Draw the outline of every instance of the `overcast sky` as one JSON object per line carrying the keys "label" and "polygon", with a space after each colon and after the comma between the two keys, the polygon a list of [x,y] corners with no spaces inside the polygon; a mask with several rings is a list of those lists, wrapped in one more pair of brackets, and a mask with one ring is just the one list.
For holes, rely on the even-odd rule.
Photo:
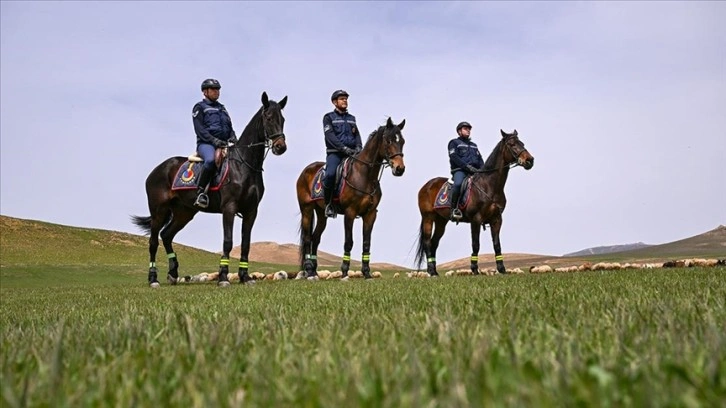
{"label": "overcast sky", "polygon": [[[501,236],[503,251],[558,255],[593,246],[638,242],[659,244],[701,233],[726,222],[726,3],[718,2],[340,2],[0,2],[1,28],[0,212],[4,215],[71,225],[139,233],[128,215],[148,215],[144,181],[151,170],[168,157],[189,154],[196,148],[190,109],[201,97],[200,82],[210,76],[222,82],[221,97],[239,134],[258,108],[263,90],[274,100],[290,96],[285,110],[288,151],[280,157],[269,155],[265,163],[265,190],[252,241],[297,242],[299,215],[294,184],[301,170],[310,162],[325,159],[321,116],[332,109],[328,96],[339,87],[350,92],[350,109],[366,135],[391,116],[396,123],[404,119],[406,175],[395,179],[387,169],[382,178],[383,197],[372,239],[372,261],[411,265],[420,220],[416,192],[430,178],[449,175],[446,145],[463,119],[473,124],[472,137],[486,157],[500,138],[499,129],[516,130],[536,160],[533,170],[512,169],[505,191],[508,199]],[[221,215],[199,214],[177,237],[177,242],[216,252],[222,249]],[[450,225],[438,251],[439,263],[470,255],[469,224]],[[343,243],[342,217],[330,222],[319,249],[341,256]],[[361,222],[355,221],[353,258],[361,259]],[[489,231],[482,234],[481,253],[493,253]],[[237,218],[233,244],[240,245],[240,222]]]}

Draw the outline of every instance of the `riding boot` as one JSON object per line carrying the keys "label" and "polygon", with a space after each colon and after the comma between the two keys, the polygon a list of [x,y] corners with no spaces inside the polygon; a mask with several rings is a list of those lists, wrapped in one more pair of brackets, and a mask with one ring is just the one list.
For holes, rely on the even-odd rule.
{"label": "riding boot", "polygon": [[210,180],[213,174],[213,171],[202,168],[199,180],[197,193],[198,195],[194,205],[200,208],[207,208],[209,203],[209,199],[206,193]]}
{"label": "riding boot", "polygon": [[455,191],[452,187],[451,198],[451,204],[450,202],[451,210],[451,220],[456,221],[460,220],[463,216],[459,208],[458,208],[460,193],[459,191]]}
{"label": "riding boot", "polygon": [[324,187],[325,212],[325,216],[329,218],[336,218],[337,214],[332,204],[333,188]]}

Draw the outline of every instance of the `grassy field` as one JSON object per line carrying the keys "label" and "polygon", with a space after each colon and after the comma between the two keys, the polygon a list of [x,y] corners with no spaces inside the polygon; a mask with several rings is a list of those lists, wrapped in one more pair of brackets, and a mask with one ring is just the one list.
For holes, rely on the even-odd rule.
{"label": "grassy field", "polygon": [[3,406],[304,406],[315,407],[368,406],[723,406],[726,401],[726,271],[698,268],[645,271],[424,279],[384,279],[371,281],[261,282],[252,287],[237,285],[221,290],[212,283],[150,289],[145,284],[145,274],[126,267],[3,266],[0,270],[1,381]]}

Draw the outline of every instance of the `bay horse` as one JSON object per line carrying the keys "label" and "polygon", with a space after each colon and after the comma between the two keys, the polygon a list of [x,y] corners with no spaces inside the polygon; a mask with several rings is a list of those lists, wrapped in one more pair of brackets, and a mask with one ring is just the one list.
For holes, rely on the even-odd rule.
{"label": "bay horse", "polygon": [[269,99],[265,91],[261,97],[262,105],[249,122],[235,144],[227,148],[228,169],[226,178],[217,191],[208,190],[209,206],[202,210],[193,205],[197,195],[196,185],[186,190],[171,190],[176,174],[188,158],[179,156],[169,158],[153,169],[145,181],[150,217],[132,216],[132,222],[150,235],[149,242],[150,265],[148,273],[148,282],[151,287],[158,287],[156,256],[160,233],[169,263],[167,281],[171,284],[176,284],[179,278],[178,273],[179,263],[172,246],[175,235],[186,226],[199,211],[222,214],[223,230],[223,253],[220,260],[218,286],[229,286],[229,255],[233,245],[232,235],[235,215],[242,217],[241,240],[241,253],[238,273],[242,284],[251,281],[248,272],[248,258],[251,240],[251,233],[264,191],[262,165],[269,151],[278,156],[283,154],[287,149],[282,111],[287,102],[287,96],[278,102]]}
{"label": "bay horse", "polygon": [[[500,129],[502,137],[488,157],[481,172],[473,174],[470,178],[469,197],[462,211],[463,217],[459,222],[470,223],[472,251],[470,268],[473,274],[479,275],[478,260],[480,231],[488,223],[490,227],[498,273],[506,273],[500,244],[499,235],[502,223],[502,214],[506,205],[504,190],[510,168],[518,165],[528,170],[534,166],[534,157],[525,149],[524,144],[519,140],[517,129],[509,134]],[[435,208],[435,203],[441,187],[448,181],[443,177],[437,177],[426,182],[418,193],[418,204],[421,216],[417,249],[414,263],[419,269],[425,257],[427,264],[427,271],[430,276],[437,276],[436,263],[436,252],[450,218],[450,206]],[[462,187],[461,198],[465,195]],[[463,186],[467,183],[466,179]]]}
{"label": "bay horse", "polygon": [[[353,246],[352,230],[355,217],[361,216],[363,222],[362,265],[361,271],[366,279],[371,279],[369,262],[370,258],[371,235],[382,194],[379,180],[385,167],[390,166],[394,176],[398,177],[404,174],[403,146],[405,141],[401,132],[405,125],[405,119],[396,126],[389,117],[386,124],[371,133],[359,154],[344,161],[340,166],[345,166],[350,163],[349,167],[343,170],[341,181],[345,185],[339,197],[337,191],[334,195],[333,205],[337,213],[344,215],[345,238],[343,259],[341,267],[342,279],[347,279],[350,266],[350,252]],[[297,180],[296,186],[298,202],[301,214],[299,255],[301,268],[308,279],[317,279],[317,249],[328,220],[324,214],[324,200],[320,197],[314,199],[312,191],[316,176],[325,163],[317,161],[305,167]]]}

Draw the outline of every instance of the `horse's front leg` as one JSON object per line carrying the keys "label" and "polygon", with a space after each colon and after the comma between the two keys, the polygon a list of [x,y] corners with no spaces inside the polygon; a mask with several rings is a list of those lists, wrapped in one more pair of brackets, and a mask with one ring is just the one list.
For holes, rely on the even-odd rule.
{"label": "horse's front leg", "polygon": [[257,216],[257,209],[255,206],[253,209],[243,214],[241,233],[241,250],[238,274],[240,279],[240,283],[243,284],[253,282],[248,273],[249,265],[248,263],[249,259],[249,254],[251,243],[251,232]]}
{"label": "horse's front leg", "polygon": [[472,219],[471,224],[471,235],[472,253],[470,261],[471,263],[470,267],[473,274],[475,275],[479,275],[478,260],[478,255],[480,248],[480,241],[481,223],[474,219]]}
{"label": "horse's front leg", "polygon": [[232,237],[234,224],[234,212],[226,210],[223,213],[223,253],[220,260],[218,282],[218,286],[223,287],[229,286],[230,284],[228,277],[229,269],[229,256],[233,246],[233,241]]}
{"label": "horse's front leg", "polygon": [[365,279],[371,279],[372,277],[370,273],[370,251],[372,230],[377,217],[377,209],[372,209],[363,216],[363,227],[362,231],[363,235],[362,252],[362,269],[361,269]]}
{"label": "horse's front leg", "polygon": [[502,274],[506,274],[506,270],[503,261],[499,236],[502,223],[501,214],[493,219],[490,223],[491,234],[492,238],[493,246],[495,253],[495,259],[498,272]]}
{"label": "horse's front leg", "polygon": [[350,268],[350,253],[352,249],[353,245],[353,236],[352,232],[353,224],[355,218],[355,214],[351,211],[347,211],[344,215],[344,226],[345,236],[344,249],[343,260],[341,265],[341,269],[342,275],[341,279],[346,280],[348,279],[348,272]]}

